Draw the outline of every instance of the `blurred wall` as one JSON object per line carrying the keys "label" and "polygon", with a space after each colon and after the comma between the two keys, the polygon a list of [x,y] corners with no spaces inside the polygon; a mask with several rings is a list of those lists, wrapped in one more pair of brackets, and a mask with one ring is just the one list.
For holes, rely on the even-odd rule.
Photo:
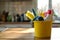
{"label": "blurred wall", "polygon": [[5,2],[0,2],[0,15],[5,8]]}
{"label": "blurred wall", "polygon": [[4,1],[0,2],[0,12],[2,12],[4,10],[9,11],[10,14],[14,14],[19,13],[17,14],[25,13],[25,11],[30,10],[33,8],[35,8],[36,11],[37,7],[37,0],[33,0],[29,1],[13,1],[15,2],[11,1],[7,2],[9,1],[2,2]]}

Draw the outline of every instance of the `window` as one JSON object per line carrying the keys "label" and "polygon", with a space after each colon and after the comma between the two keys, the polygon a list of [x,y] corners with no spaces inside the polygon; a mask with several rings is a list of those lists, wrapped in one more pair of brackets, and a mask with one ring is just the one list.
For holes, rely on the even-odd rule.
{"label": "window", "polygon": [[38,7],[37,5],[38,9],[43,9],[43,10],[48,8],[48,0],[39,0],[37,1],[38,5],[37,3]]}
{"label": "window", "polygon": [[[54,15],[53,19],[56,20],[60,20],[60,0],[52,0],[52,4],[51,2],[52,6],[52,8],[54,11]],[[38,7],[37,5],[38,9],[40,9],[44,10],[44,11],[48,9],[49,3],[48,5],[49,1],[50,0],[38,0],[38,5],[37,3]]]}

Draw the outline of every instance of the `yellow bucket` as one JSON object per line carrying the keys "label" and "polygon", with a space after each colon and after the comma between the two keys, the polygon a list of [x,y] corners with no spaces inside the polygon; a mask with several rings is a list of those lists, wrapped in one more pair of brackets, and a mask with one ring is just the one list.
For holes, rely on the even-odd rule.
{"label": "yellow bucket", "polygon": [[52,21],[34,21],[34,27],[35,31],[34,36],[36,37],[43,38],[47,38],[51,36],[51,33]]}

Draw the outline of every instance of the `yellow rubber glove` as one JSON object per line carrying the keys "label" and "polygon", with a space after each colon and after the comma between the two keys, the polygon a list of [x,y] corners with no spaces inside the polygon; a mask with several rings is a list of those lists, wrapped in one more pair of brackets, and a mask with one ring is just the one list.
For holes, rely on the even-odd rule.
{"label": "yellow rubber glove", "polygon": [[35,17],[32,12],[28,11],[27,10],[26,15],[29,19],[33,20]]}

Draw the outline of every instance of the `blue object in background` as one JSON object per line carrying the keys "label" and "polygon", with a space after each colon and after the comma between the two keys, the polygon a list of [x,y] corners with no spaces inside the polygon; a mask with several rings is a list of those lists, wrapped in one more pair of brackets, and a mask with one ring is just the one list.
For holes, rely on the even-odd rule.
{"label": "blue object in background", "polygon": [[21,22],[24,22],[24,13],[22,13],[21,16]]}

